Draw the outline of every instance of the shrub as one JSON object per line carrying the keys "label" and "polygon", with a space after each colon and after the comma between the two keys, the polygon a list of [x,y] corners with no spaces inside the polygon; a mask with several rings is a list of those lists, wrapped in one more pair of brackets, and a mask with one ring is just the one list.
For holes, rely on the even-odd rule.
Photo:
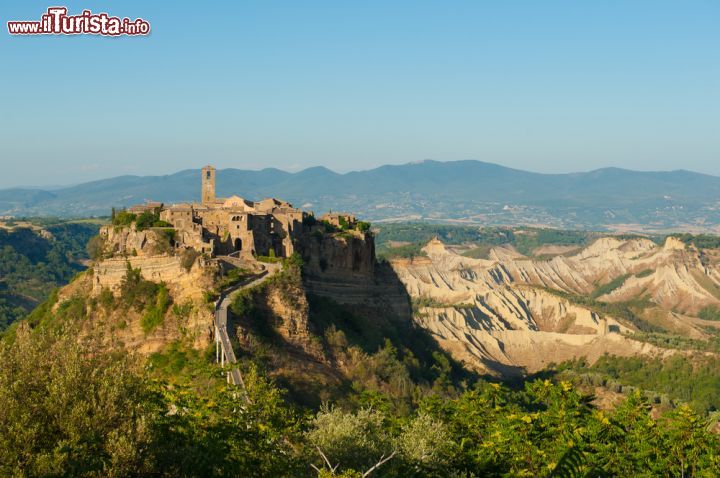
{"label": "shrub", "polygon": [[135,218],[136,227],[140,231],[153,227],[162,228],[172,227],[172,224],[165,221],[160,220],[160,216],[161,208],[156,208],[150,212],[149,210],[144,212]]}
{"label": "shrub", "polygon": [[157,284],[143,279],[141,273],[141,269],[133,269],[129,261],[127,264],[126,274],[121,281],[120,290],[121,305],[126,308],[132,307],[139,312],[143,310],[152,300],[156,294]]}
{"label": "shrub", "polygon": [[210,290],[207,290],[203,291],[203,298],[206,303],[211,305],[213,303],[219,298],[219,294],[215,291]]}
{"label": "shrub", "polygon": [[700,319],[707,320],[716,321],[720,321],[720,309],[716,306],[712,305],[708,306],[701,310],[698,316]]}
{"label": "shrub", "polygon": [[155,254],[171,254],[174,249],[173,245],[176,232],[174,229],[161,229],[157,231],[157,241],[154,246],[152,252]]}
{"label": "shrub", "polygon": [[115,298],[111,290],[107,288],[102,288],[102,289],[99,295],[99,302],[105,311],[109,313],[113,308],[115,304]]}
{"label": "shrub", "polygon": [[392,443],[383,426],[383,415],[377,411],[369,409],[362,409],[355,413],[347,413],[338,408],[323,407],[313,420],[311,429],[306,433],[307,440],[313,445],[323,451],[333,465],[339,464],[341,470],[366,470],[374,464],[383,456],[388,456],[392,451]]}
{"label": "shrub", "polygon": [[189,273],[192,268],[200,254],[199,252],[192,248],[188,248],[182,251],[181,258],[181,264],[184,269]]}
{"label": "shrub", "polygon": [[57,337],[48,333],[34,334],[18,333],[16,342],[11,346],[0,345],[0,393],[3,409],[0,415],[0,476],[153,476],[153,431],[158,425],[155,397],[134,364],[126,354],[110,354],[81,345],[73,333]]}
{"label": "shrub", "polygon": [[417,244],[410,244],[388,249],[378,255],[381,259],[385,259],[387,260],[397,258],[405,258],[412,259],[416,257],[427,257],[427,254],[422,250],[423,244],[415,243]]}
{"label": "shrub", "polygon": [[598,287],[589,295],[593,299],[597,299],[597,298],[610,293],[619,288],[623,285],[629,276],[630,275],[626,274],[617,277],[613,279],[608,283]]}
{"label": "shrub", "polygon": [[140,269],[133,269],[128,261],[126,274],[121,283],[120,306],[124,308],[133,308],[138,312],[144,312],[141,321],[141,325],[145,333],[149,333],[164,322],[164,316],[171,304],[171,300],[167,286],[163,283],[158,284],[142,278]]}
{"label": "shrub", "polygon": [[135,214],[124,211],[119,212],[115,213],[112,219],[112,224],[115,226],[128,226],[134,222],[138,218]]}
{"label": "shrub", "polygon": [[159,326],[163,324],[165,314],[171,302],[168,290],[165,284],[158,284],[154,304],[151,304],[146,310],[141,320],[141,326],[146,334],[151,332]]}
{"label": "shrub", "polygon": [[86,250],[90,259],[94,260],[98,260],[102,258],[105,253],[105,251],[107,244],[105,239],[102,236],[98,235],[90,239],[86,246]]}
{"label": "shrub", "polygon": [[66,320],[72,320],[83,319],[87,317],[87,304],[85,298],[77,295],[65,301],[60,303],[54,316],[61,321]]}
{"label": "shrub", "polygon": [[399,440],[399,447],[406,459],[417,466],[437,469],[441,466],[447,464],[453,453],[452,438],[447,426],[442,422],[424,413],[420,413],[414,420],[404,426]]}
{"label": "shrub", "polygon": [[323,226],[326,233],[330,233],[337,232],[339,229],[326,220],[322,220],[321,223]]}
{"label": "shrub", "polygon": [[318,222],[313,214],[306,215],[308,216],[303,217],[303,226],[310,227],[316,224]]}
{"label": "shrub", "polygon": [[300,268],[303,266],[303,260],[301,255],[296,252],[287,258],[283,261],[283,265],[285,268],[289,268],[293,267]]}
{"label": "shrub", "polygon": [[172,308],[172,312],[178,319],[183,320],[187,320],[192,312],[194,307],[192,301],[188,301],[181,305],[179,304],[174,304]]}
{"label": "shrub", "polygon": [[268,263],[277,263],[282,262],[282,258],[279,258],[274,256],[256,256],[256,260],[259,262]]}
{"label": "shrub", "polygon": [[153,213],[149,211],[145,211],[139,216],[137,218],[135,222],[136,224],[137,230],[141,231],[152,227],[155,222],[160,218]]}
{"label": "shrub", "polygon": [[218,288],[221,290],[238,283],[252,274],[250,270],[243,268],[233,268],[226,272],[225,276],[223,278],[218,284]]}
{"label": "shrub", "polygon": [[371,223],[363,221],[359,221],[356,225],[356,229],[361,232],[367,232],[369,231],[371,227]]}
{"label": "shrub", "polygon": [[241,317],[246,316],[253,312],[254,308],[254,296],[253,291],[249,289],[245,289],[236,294],[234,298],[230,307],[231,311],[236,315]]}

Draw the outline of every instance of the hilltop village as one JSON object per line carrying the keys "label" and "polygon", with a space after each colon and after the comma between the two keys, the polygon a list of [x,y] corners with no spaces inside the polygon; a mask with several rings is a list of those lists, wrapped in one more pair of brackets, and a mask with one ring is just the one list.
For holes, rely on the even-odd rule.
{"label": "hilltop village", "polygon": [[[113,215],[113,226],[104,227],[100,234],[106,238],[112,235],[112,227],[119,225],[130,225],[131,220],[144,217],[155,217],[148,225],[173,228],[172,247],[179,249],[191,248],[199,252],[211,255],[232,255],[248,259],[258,256],[289,257],[296,251],[298,242],[302,234],[318,223],[313,214],[294,207],[288,202],[273,198],[268,198],[254,202],[236,195],[226,198],[218,198],[216,194],[216,169],[208,165],[201,169],[201,203],[166,204],[150,201]],[[342,229],[367,229],[366,223],[360,223],[350,214],[329,213],[321,216],[319,223],[326,227]]]}

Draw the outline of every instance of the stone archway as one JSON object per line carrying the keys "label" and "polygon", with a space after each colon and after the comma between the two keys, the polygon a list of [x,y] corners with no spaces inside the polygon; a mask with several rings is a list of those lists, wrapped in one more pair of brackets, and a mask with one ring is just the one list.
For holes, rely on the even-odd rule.
{"label": "stone archway", "polygon": [[242,249],[242,241],[240,238],[236,238],[234,241],[234,251],[241,251]]}

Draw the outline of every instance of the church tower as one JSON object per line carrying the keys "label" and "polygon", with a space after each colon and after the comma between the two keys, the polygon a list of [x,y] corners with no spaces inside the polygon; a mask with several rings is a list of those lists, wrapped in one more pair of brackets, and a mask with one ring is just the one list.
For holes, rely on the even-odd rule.
{"label": "church tower", "polygon": [[210,204],[215,202],[216,198],[216,194],[215,175],[216,171],[214,167],[209,165],[202,168],[202,191],[201,196],[202,200],[202,204]]}

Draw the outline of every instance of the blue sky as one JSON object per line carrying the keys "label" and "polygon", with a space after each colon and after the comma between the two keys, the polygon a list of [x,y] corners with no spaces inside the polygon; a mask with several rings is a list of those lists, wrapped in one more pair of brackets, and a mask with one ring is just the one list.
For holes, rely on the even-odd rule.
{"label": "blue sky", "polygon": [[445,160],[476,159],[539,172],[571,172],[613,166],[644,170],[690,169],[720,176],[720,5],[719,1],[535,1],[241,1],[225,2],[71,1],[63,3],[74,14],[85,8],[122,17],[143,17],[153,25],[150,37],[10,37],[4,24],[8,20],[36,20],[52,3],[3,0],[0,10],[3,30],[0,35],[0,186],[67,184],[122,174],[165,174],[211,162],[218,167],[299,169],[320,164],[341,172],[427,159]]}

